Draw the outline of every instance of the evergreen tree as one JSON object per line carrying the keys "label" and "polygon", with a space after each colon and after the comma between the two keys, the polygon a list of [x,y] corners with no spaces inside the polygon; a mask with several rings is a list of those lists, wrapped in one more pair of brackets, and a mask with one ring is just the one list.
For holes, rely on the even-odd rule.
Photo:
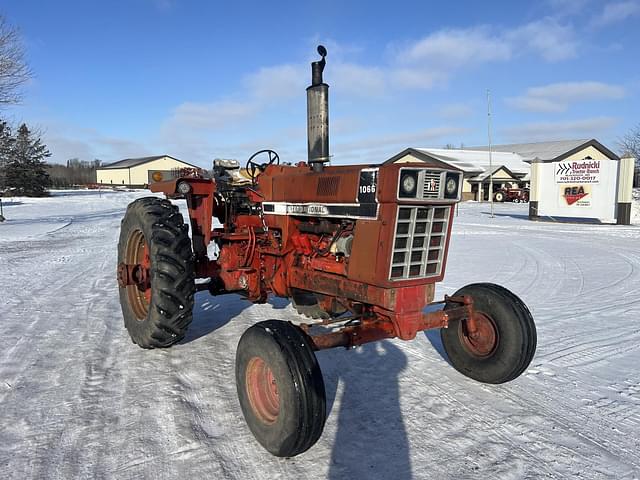
{"label": "evergreen tree", "polygon": [[46,170],[45,159],[51,155],[49,151],[39,138],[35,138],[26,125],[22,124],[19,128],[10,152],[9,159],[5,169],[5,180],[7,187],[12,188],[15,194],[34,196],[41,196],[46,195],[49,184],[49,176]]}
{"label": "evergreen tree", "polygon": [[8,163],[12,149],[14,140],[12,134],[10,126],[8,125],[6,121],[0,120],[0,191],[4,190],[6,186],[5,177],[6,167]]}

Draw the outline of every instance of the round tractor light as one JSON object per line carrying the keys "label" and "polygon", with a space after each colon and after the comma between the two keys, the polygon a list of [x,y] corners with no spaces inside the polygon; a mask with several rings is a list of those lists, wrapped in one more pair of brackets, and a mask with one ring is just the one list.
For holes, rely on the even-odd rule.
{"label": "round tractor light", "polygon": [[409,175],[407,174],[402,177],[401,182],[401,187],[404,193],[408,194],[414,191],[414,190],[416,186],[416,180],[413,175]]}
{"label": "round tractor light", "polygon": [[182,194],[185,195],[191,192],[192,188],[190,184],[187,182],[183,181],[178,183],[177,187],[177,191]]}
{"label": "round tractor light", "polygon": [[446,191],[448,195],[452,195],[456,192],[457,188],[457,183],[455,179],[453,178],[449,178],[446,182]]}

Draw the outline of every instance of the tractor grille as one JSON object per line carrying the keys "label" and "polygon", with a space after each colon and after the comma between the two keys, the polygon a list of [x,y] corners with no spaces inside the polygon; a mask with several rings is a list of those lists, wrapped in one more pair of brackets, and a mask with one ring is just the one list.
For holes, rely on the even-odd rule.
{"label": "tractor grille", "polygon": [[441,171],[425,170],[423,172],[422,183],[423,187],[422,198],[426,199],[439,198],[440,194],[440,188],[442,172]]}
{"label": "tractor grille", "polygon": [[444,259],[444,249],[448,230],[450,206],[427,207],[409,206],[399,206],[398,210],[390,270],[390,280],[404,280],[433,277],[440,275],[442,271],[442,263]]}

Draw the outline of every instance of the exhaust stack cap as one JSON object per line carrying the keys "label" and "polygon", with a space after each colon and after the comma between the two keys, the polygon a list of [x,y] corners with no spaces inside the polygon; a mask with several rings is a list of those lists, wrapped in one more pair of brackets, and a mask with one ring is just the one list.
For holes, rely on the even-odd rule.
{"label": "exhaust stack cap", "polygon": [[317,52],[321,56],[321,60],[312,62],[312,83],[307,89],[307,115],[308,149],[308,162],[314,172],[322,172],[324,167],[324,163],[330,160],[329,150],[328,91],[329,86],[323,82],[323,71],[326,64],[325,58],[327,54],[327,49],[320,44],[317,48]]}
{"label": "exhaust stack cap", "polygon": [[326,48],[322,45],[318,45],[317,50],[318,54],[322,57],[320,61],[312,62],[312,86],[317,86],[323,84],[323,71],[326,64],[325,58],[327,54]]}

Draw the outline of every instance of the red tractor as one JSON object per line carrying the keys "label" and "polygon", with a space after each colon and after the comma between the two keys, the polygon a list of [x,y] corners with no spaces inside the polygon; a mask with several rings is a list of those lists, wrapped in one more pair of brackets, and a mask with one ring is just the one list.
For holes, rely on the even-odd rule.
{"label": "red tractor", "polygon": [[494,201],[498,202],[529,203],[529,188],[502,188],[494,193]]}
{"label": "red tractor", "polygon": [[[312,62],[312,85],[307,88],[308,116],[308,161],[292,165],[280,164],[277,153],[263,149],[249,158],[246,169],[249,178],[241,176],[235,162],[216,162],[212,179],[196,173],[151,185],[151,190],[173,198],[186,198],[192,235],[177,208],[168,200],[155,197],[138,199],[129,205],[122,223],[118,251],[118,284],[125,325],[134,343],[143,348],[165,348],[183,339],[191,321],[196,290],[207,290],[213,295],[237,293],[256,303],[266,302],[268,294],[289,298],[298,311],[310,319],[300,324],[273,320],[261,321],[244,331],[236,350],[236,379],[239,402],[247,424],[260,444],[275,456],[289,457],[302,453],[314,445],[323,431],[326,415],[325,384],[314,352],[335,347],[353,348],[366,343],[389,338],[412,339],[422,330],[438,328],[450,363],[463,374],[479,381],[497,384],[515,379],[528,367],[536,348],[536,329],[530,312],[520,298],[501,286],[487,283],[470,284],[434,303],[434,286],[444,275],[455,204],[460,199],[461,171],[427,163],[324,166],[329,159],[328,122],[328,85],[323,82],[326,50],[319,46],[320,61]],[[213,242],[218,254],[209,256],[207,247]],[[425,306],[437,304],[442,308],[425,311]],[[214,228],[214,217],[223,226]]]}

